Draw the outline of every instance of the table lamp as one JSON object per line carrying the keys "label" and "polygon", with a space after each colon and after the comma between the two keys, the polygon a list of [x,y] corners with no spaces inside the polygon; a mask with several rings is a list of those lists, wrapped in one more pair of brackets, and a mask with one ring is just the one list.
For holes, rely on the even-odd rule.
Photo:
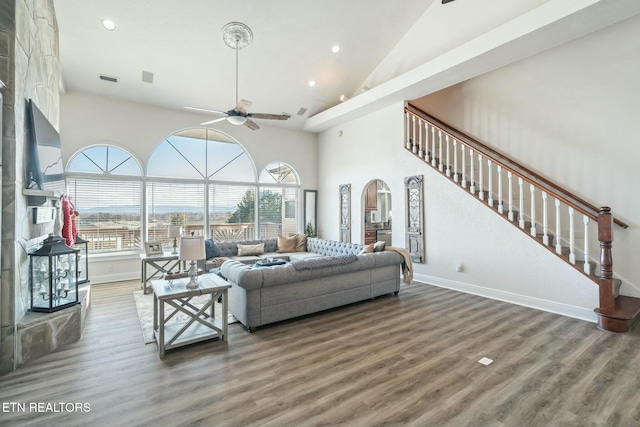
{"label": "table lamp", "polygon": [[173,249],[172,254],[176,254],[178,253],[177,246],[177,238],[181,237],[182,235],[182,227],[179,225],[169,225],[168,230],[168,236],[169,238],[173,238]]}
{"label": "table lamp", "polygon": [[189,289],[196,289],[200,286],[197,281],[197,276],[196,261],[201,260],[205,258],[205,244],[203,236],[194,236],[193,231],[190,237],[181,237],[180,241],[179,260],[184,261],[190,261],[190,267],[188,271],[188,276],[190,279],[186,286]]}

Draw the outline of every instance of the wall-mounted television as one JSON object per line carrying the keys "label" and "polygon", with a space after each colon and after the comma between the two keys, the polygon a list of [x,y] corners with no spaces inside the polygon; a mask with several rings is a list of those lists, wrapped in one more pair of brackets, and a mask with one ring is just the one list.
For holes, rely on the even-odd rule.
{"label": "wall-mounted television", "polygon": [[65,180],[61,146],[59,134],[57,131],[31,99],[27,103],[27,116],[29,132],[27,159],[28,158],[26,182],[28,188],[43,190],[50,190],[56,192],[65,193]]}

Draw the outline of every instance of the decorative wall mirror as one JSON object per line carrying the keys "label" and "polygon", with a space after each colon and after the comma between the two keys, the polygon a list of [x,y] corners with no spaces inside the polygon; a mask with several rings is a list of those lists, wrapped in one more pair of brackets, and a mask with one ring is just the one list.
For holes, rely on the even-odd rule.
{"label": "decorative wall mirror", "polygon": [[405,177],[406,207],[407,216],[406,227],[406,245],[411,257],[412,261],[418,263],[425,263],[423,226],[424,211],[423,198],[423,175],[418,176]]}
{"label": "decorative wall mirror", "polygon": [[340,237],[339,242],[351,242],[351,232],[350,228],[351,218],[351,184],[340,185]]}
{"label": "decorative wall mirror", "polygon": [[317,190],[304,190],[304,233],[309,237],[317,237]]}

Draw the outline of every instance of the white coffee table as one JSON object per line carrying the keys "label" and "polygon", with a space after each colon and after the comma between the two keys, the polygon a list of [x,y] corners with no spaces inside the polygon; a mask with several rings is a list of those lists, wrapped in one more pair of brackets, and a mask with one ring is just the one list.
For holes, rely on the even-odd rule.
{"label": "white coffee table", "polygon": [[[177,279],[170,282],[165,280],[152,280],[151,285],[154,295],[154,333],[158,346],[160,359],[164,358],[165,351],[182,346],[219,337],[222,341],[227,338],[228,328],[228,305],[227,290],[232,286],[215,274],[204,274],[198,276],[199,288],[194,290],[185,288],[190,278]],[[203,307],[198,308],[191,303],[192,298],[201,295],[210,295]],[[179,312],[187,315],[188,321],[166,325],[165,323]],[[222,298],[222,311],[220,320],[215,317],[214,303],[221,296]],[[173,308],[165,314],[165,304]]]}

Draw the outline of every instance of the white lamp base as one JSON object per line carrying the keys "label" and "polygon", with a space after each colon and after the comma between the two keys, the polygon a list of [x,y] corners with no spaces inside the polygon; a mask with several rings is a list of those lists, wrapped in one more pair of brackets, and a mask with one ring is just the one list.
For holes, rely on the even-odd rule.
{"label": "white lamp base", "polygon": [[197,280],[197,274],[196,263],[195,261],[191,261],[190,265],[190,269],[188,271],[188,275],[190,279],[190,281],[186,284],[186,288],[189,289],[197,289],[199,288],[199,284]]}

